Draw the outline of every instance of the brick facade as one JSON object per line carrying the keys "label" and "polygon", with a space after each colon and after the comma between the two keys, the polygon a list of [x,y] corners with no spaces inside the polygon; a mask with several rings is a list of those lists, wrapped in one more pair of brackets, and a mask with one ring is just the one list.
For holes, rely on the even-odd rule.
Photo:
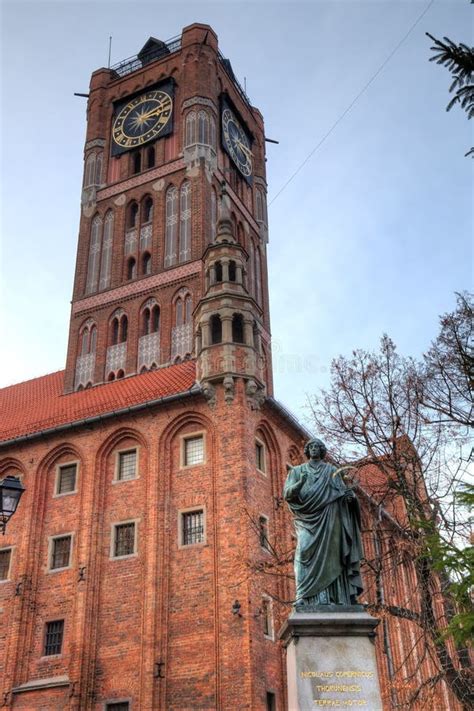
{"label": "brick facade", "polygon": [[[217,39],[211,28],[200,24],[184,28],[179,49],[124,76],[103,68],[92,74],[85,155],[102,153],[102,176],[98,185],[84,187],[66,371],[0,391],[0,404],[7,417],[0,428],[0,475],[20,475],[26,490],[0,544],[0,550],[11,550],[9,570],[0,582],[0,691],[4,709],[102,711],[110,704],[124,702],[132,711],[268,710],[273,697],[278,711],[286,710],[285,653],[276,635],[295,595],[291,578],[292,520],[280,497],[289,464],[300,463],[307,433],[273,400],[266,259],[266,208],[257,209],[256,191],[266,196],[263,122],[258,110],[248,104],[217,53]],[[109,158],[113,103],[170,77],[176,81],[174,133],[155,142],[155,166],[132,176],[130,152]],[[219,127],[219,96],[225,91],[253,135],[254,182],[251,187],[236,174],[217,139],[215,150],[196,156],[182,141],[187,112],[200,107],[213,112]],[[380,626],[376,646],[386,710],[392,707],[394,685],[403,686],[412,671],[417,684],[434,671],[434,662],[414,642],[417,628],[410,620],[388,619]],[[166,191],[170,184],[180,186],[185,179],[191,181],[192,253],[186,262],[164,267]],[[133,199],[140,205],[148,195],[153,198],[151,273],[127,279],[124,250],[127,207]],[[104,217],[109,209],[115,211],[110,285],[86,292],[92,221],[96,214]],[[152,297],[160,307],[159,369],[139,375],[139,343],[143,305]],[[129,318],[123,377],[108,383],[107,350],[111,344],[112,320],[118,309]],[[192,296],[191,351],[175,359],[172,342],[178,298]],[[89,387],[77,386],[76,367],[85,323],[98,329]],[[365,546],[371,551],[373,517],[385,515],[390,535],[381,542],[388,550],[399,535],[394,517],[372,508],[369,475],[363,505]],[[265,575],[273,556],[261,542],[258,519],[267,521],[269,544],[287,557],[285,575]],[[71,536],[69,565],[51,566],[52,541],[59,536]],[[60,654],[45,654],[47,623],[64,621]],[[384,580],[385,585],[398,585],[400,601],[413,590],[409,559],[397,581]],[[63,492],[57,486],[62,466],[75,464],[77,473],[72,490]],[[429,702],[436,708],[459,708],[447,691],[439,686]],[[198,523],[192,543],[185,545],[182,515],[192,513]],[[121,476],[120,453],[134,453],[136,468]],[[220,199],[216,233],[211,241],[213,188]],[[223,337],[213,340],[210,323],[214,314],[222,315]],[[262,256],[259,297],[252,253],[257,248]],[[366,568],[367,602],[377,595],[371,571]],[[233,318],[236,309],[243,313],[242,331],[237,338]],[[413,646],[418,659],[412,670],[402,667]],[[127,527],[124,549],[118,546],[118,526]],[[186,454],[190,436],[196,446],[189,465]],[[221,260],[225,277],[216,281],[216,265]],[[229,277],[233,261],[237,277]]]}

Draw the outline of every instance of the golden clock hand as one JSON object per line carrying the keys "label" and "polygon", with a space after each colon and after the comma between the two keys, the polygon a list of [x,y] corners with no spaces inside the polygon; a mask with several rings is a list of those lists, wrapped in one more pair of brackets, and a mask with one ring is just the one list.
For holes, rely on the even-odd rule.
{"label": "golden clock hand", "polygon": [[240,146],[241,150],[247,155],[249,159],[251,159],[253,154],[252,155],[252,151],[243,143],[237,139],[235,139],[236,143]]}

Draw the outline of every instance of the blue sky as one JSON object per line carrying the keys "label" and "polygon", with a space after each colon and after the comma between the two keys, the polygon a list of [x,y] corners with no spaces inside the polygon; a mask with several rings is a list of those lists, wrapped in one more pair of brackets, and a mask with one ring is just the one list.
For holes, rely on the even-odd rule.
{"label": "blue sky", "polygon": [[[382,332],[388,332],[404,354],[418,356],[437,332],[438,314],[454,308],[454,291],[472,288],[472,161],[463,157],[472,142],[469,122],[459,108],[445,113],[450,79],[447,69],[428,62],[430,42],[424,31],[471,44],[473,7],[467,0],[404,1],[258,2],[20,2],[1,2],[2,43],[1,70],[2,87],[1,164],[2,211],[1,382],[2,386],[64,368],[78,228],[86,102],[72,94],[87,91],[91,71],[107,64],[109,34],[113,36],[112,64],[136,53],[151,34],[165,40],[180,33],[183,26],[196,21],[209,23],[218,34],[221,52],[231,59],[235,73],[265,117],[267,136],[281,143],[267,145],[270,231],[269,260],[276,396],[301,416],[306,396],[327,383],[331,358],[358,348],[376,348]],[[427,8],[426,13],[346,115],[342,115]],[[340,118],[332,132],[283,191],[276,194]]]}

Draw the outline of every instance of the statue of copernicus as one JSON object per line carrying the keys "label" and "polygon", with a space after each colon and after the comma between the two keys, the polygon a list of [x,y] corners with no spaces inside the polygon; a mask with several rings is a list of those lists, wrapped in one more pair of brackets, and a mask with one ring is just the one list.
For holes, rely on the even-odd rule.
{"label": "statue of copernicus", "polygon": [[312,439],[306,444],[304,452],[310,461],[290,470],[284,488],[283,495],[293,515],[297,536],[297,544],[294,561],[296,582],[296,606],[343,605],[354,605],[363,589],[360,574],[360,561],[362,554],[360,527],[360,509],[354,491],[346,486],[338,469],[324,460],[327,449],[320,439]]}

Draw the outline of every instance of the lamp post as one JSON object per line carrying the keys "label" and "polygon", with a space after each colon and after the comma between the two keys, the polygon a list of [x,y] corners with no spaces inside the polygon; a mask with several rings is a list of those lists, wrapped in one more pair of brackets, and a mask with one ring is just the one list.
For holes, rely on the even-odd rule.
{"label": "lamp post", "polygon": [[8,476],[0,482],[0,528],[5,535],[6,526],[9,520],[16,510],[20,499],[25,489],[24,489],[19,478],[11,476]]}

